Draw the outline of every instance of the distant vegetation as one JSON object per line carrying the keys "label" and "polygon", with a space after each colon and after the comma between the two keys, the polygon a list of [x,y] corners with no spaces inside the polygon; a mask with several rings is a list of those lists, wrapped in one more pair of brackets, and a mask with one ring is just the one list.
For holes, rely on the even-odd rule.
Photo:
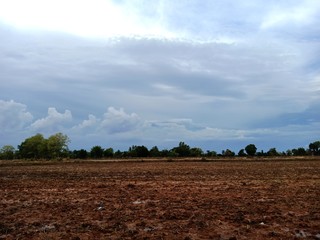
{"label": "distant vegetation", "polygon": [[42,134],[37,134],[24,140],[18,147],[17,149],[10,145],[3,146],[0,150],[0,159],[4,159],[8,160],[15,159],[67,159],[89,159],[136,158],[145,158],[149,157],[154,158],[201,157],[252,157],[256,156],[260,157],[295,156],[320,156],[320,140],[309,144],[308,150],[302,147],[295,149],[290,149],[285,152],[278,152],[276,148],[270,148],[267,152],[261,151],[259,152],[254,144],[250,144],[239,150],[237,154],[229,149],[224,150],[220,153],[213,151],[208,151],[204,152],[201,148],[195,147],[191,147],[184,142],[180,142],[179,145],[169,150],[166,149],[160,150],[155,146],[149,149],[145,146],[139,146],[133,145],[126,151],[115,150],[110,147],[104,148],[100,146],[93,146],[90,151],[83,149],[70,151],[68,147],[70,141],[68,136],[61,133],[57,133],[45,139]]}

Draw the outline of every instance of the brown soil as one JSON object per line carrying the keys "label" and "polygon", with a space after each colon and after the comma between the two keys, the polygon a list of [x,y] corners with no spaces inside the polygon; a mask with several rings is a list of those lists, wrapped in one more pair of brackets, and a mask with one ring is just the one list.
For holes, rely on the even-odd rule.
{"label": "brown soil", "polygon": [[301,161],[288,161],[238,162],[234,161],[218,162],[115,162],[31,163],[0,162],[0,239],[171,239],[320,239],[320,161],[299,160]]}

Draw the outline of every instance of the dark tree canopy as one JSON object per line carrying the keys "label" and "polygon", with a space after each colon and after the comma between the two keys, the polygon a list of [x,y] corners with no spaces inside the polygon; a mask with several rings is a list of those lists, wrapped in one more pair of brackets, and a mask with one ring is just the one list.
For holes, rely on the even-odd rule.
{"label": "dark tree canopy", "polygon": [[73,158],[78,159],[85,159],[87,158],[89,154],[88,153],[85,149],[82,149],[78,150],[74,150],[73,153]]}
{"label": "dark tree canopy", "polygon": [[314,142],[309,144],[309,148],[312,155],[320,155],[320,141],[316,141]]}
{"label": "dark tree canopy", "polygon": [[277,152],[276,148],[270,148],[268,152],[267,153],[268,156],[278,156],[281,155]]}
{"label": "dark tree canopy", "polygon": [[246,146],[245,149],[246,153],[250,156],[254,156],[256,153],[257,149],[255,145],[254,144],[250,144]]}
{"label": "dark tree canopy", "polygon": [[235,156],[235,153],[229,149],[224,150],[222,152],[222,156],[227,157],[231,157]]}
{"label": "dark tree canopy", "polygon": [[[200,147],[191,147],[184,142],[179,142],[178,146],[168,149],[159,150],[157,146],[153,146],[149,151],[145,145],[133,145],[126,151],[114,151],[111,147],[104,149],[100,146],[93,146],[89,152],[84,149],[69,151],[68,146],[69,140],[68,136],[61,133],[57,133],[50,136],[46,139],[42,134],[39,133],[26,139],[18,146],[17,151],[12,145],[6,145],[0,148],[0,159],[53,159],[71,158],[78,159],[85,159],[91,157],[96,159],[105,158],[126,158],[131,157],[135,158],[154,157],[170,158],[181,157],[231,157],[236,156],[235,152],[229,149],[223,150],[221,154],[217,154],[217,152],[212,150],[207,150],[205,153]],[[247,145],[244,149],[240,149],[237,156],[241,157],[246,156],[269,157],[280,156],[320,156],[320,141],[310,142],[309,148],[301,147],[278,152],[276,148],[271,148],[265,153],[262,149],[258,153],[256,146],[252,144]]]}
{"label": "dark tree canopy", "polygon": [[151,148],[149,152],[151,157],[159,157],[161,154],[157,146],[155,146]]}
{"label": "dark tree canopy", "polygon": [[199,157],[203,155],[203,152],[201,148],[195,147],[193,148],[191,148],[190,151],[190,156],[193,157]]}
{"label": "dark tree canopy", "polygon": [[104,150],[104,157],[110,158],[114,156],[114,152],[113,148],[108,148]]}
{"label": "dark tree canopy", "polygon": [[186,157],[190,155],[190,146],[184,143],[185,142],[180,142],[178,147],[173,148],[172,150],[176,153],[177,153],[179,157]]}
{"label": "dark tree canopy", "polygon": [[248,154],[246,154],[244,149],[242,149],[238,152],[238,156],[243,157],[247,155]]}
{"label": "dark tree canopy", "polygon": [[133,145],[135,146],[130,147],[128,151],[129,156],[132,157],[148,157],[149,155],[149,151],[147,147],[143,146],[137,146]]}
{"label": "dark tree canopy", "polygon": [[103,156],[104,151],[102,147],[100,146],[95,146],[91,148],[90,155],[92,158],[97,159],[102,158]]}
{"label": "dark tree canopy", "polygon": [[301,147],[297,149],[292,149],[292,152],[293,156],[303,156],[307,155],[307,151],[303,148]]}

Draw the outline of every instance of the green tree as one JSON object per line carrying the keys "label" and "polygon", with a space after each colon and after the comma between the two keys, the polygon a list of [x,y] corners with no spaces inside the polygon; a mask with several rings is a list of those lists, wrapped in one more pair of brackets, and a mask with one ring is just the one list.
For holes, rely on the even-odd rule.
{"label": "green tree", "polygon": [[118,150],[116,152],[115,150],[114,157],[117,158],[122,158],[124,154],[122,151]]}
{"label": "green tree", "polygon": [[49,158],[59,158],[64,157],[67,155],[68,149],[68,144],[70,141],[67,135],[65,135],[61,133],[56,133],[48,138],[47,143],[47,147]]}
{"label": "green tree", "polygon": [[320,155],[320,141],[316,141],[314,142],[309,144],[309,149],[312,155]]}
{"label": "green tree", "polygon": [[171,151],[173,150],[164,149],[160,151],[160,156],[163,157],[169,157],[171,155]]}
{"label": "green tree", "polygon": [[134,145],[130,147],[129,148],[126,155],[129,157],[137,157],[137,153],[136,149],[137,147],[138,146]]}
{"label": "green tree", "polygon": [[190,156],[190,146],[184,143],[185,142],[180,142],[178,147],[176,147],[172,149],[174,153],[175,151],[176,155],[177,153],[179,157],[186,157]]}
{"label": "green tree", "polygon": [[246,146],[245,149],[246,153],[250,156],[254,156],[256,153],[257,149],[255,145],[254,144],[250,144]]}
{"label": "green tree", "polygon": [[293,155],[292,150],[288,149],[286,152],[287,157],[288,156],[292,156]]}
{"label": "green tree", "polygon": [[128,153],[130,157],[148,157],[149,155],[149,151],[147,147],[143,146],[137,146],[133,145],[133,146],[129,148]]}
{"label": "green tree", "polygon": [[100,146],[95,146],[93,147],[92,147],[90,152],[90,156],[95,159],[99,159],[103,157],[104,149]]}
{"label": "green tree", "polygon": [[137,157],[147,157],[149,156],[149,152],[148,148],[142,145],[143,146],[137,146],[136,150],[137,154]]}
{"label": "green tree", "polygon": [[32,158],[34,159],[47,158],[48,152],[47,145],[47,141],[43,136],[42,134],[36,134],[36,135],[26,139],[18,146],[19,151],[19,155],[23,158],[27,158],[28,159]]}
{"label": "green tree", "polygon": [[15,148],[11,145],[7,145],[3,146],[0,150],[0,159],[11,160],[14,158],[15,154]]}
{"label": "green tree", "polygon": [[155,146],[151,148],[149,152],[151,157],[159,157],[161,153],[160,152],[157,146]]}
{"label": "green tree", "polygon": [[301,147],[297,149],[292,149],[292,152],[293,156],[303,156],[307,155],[307,151],[302,147]]}
{"label": "green tree", "polygon": [[74,150],[72,154],[73,154],[73,158],[78,159],[86,159],[88,157],[88,153],[85,149],[82,149],[78,150]]}
{"label": "green tree", "polygon": [[195,148],[191,148],[190,151],[190,156],[195,157],[199,157],[203,155],[203,150],[201,148],[193,147]]}
{"label": "green tree", "polygon": [[224,150],[222,152],[222,156],[228,157],[232,157],[235,156],[235,153],[229,149]]}
{"label": "green tree", "polygon": [[113,148],[106,148],[104,151],[104,155],[103,153],[104,157],[111,158],[114,156],[114,152]]}
{"label": "green tree", "polygon": [[241,149],[238,153],[239,158],[240,157],[243,157],[247,155],[248,154],[246,154],[244,149]]}
{"label": "green tree", "polygon": [[217,155],[217,153],[218,152],[214,151],[207,150],[206,156],[209,157],[216,157]]}
{"label": "green tree", "polygon": [[278,156],[281,155],[277,152],[276,148],[270,148],[267,153],[268,156],[274,156],[272,157],[276,156]]}

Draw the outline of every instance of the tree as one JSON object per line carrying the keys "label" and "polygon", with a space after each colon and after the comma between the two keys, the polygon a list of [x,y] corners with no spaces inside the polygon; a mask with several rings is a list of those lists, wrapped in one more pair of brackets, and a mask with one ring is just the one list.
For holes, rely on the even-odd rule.
{"label": "tree", "polygon": [[214,151],[207,150],[206,156],[209,157],[216,157],[217,155],[217,153],[218,152]]}
{"label": "tree", "polygon": [[3,146],[0,150],[0,159],[11,160],[14,158],[15,152],[15,148],[11,145],[7,145]]}
{"label": "tree", "polygon": [[24,140],[18,147],[18,154],[23,158],[31,158],[35,159],[46,158],[56,158],[63,157],[68,155],[68,144],[70,141],[67,135],[60,133],[55,134],[46,139],[42,136],[44,135],[38,133],[38,134]]}
{"label": "tree", "polygon": [[157,146],[155,146],[151,148],[149,152],[151,157],[159,157],[160,156],[160,152]]}
{"label": "tree", "polygon": [[258,157],[262,157],[267,156],[267,152],[266,154],[262,149],[260,152],[256,152],[256,154]]}
{"label": "tree", "polygon": [[108,148],[104,150],[104,157],[111,158],[114,156],[114,152],[113,148]]}
{"label": "tree", "polygon": [[143,146],[137,146],[133,145],[133,146],[129,148],[128,153],[130,157],[148,157],[149,155],[149,151],[147,147]]}
{"label": "tree", "polygon": [[292,152],[293,156],[303,156],[307,155],[307,151],[303,148],[301,147],[297,149],[292,149]]}
{"label": "tree", "polygon": [[256,146],[254,144],[250,144],[246,146],[245,149],[246,153],[250,156],[254,156],[257,150]]}
{"label": "tree", "polygon": [[224,150],[222,152],[222,156],[228,157],[232,157],[235,156],[235,153],[229,149]]}
{"label": "tree", "polygon": [[309,144],[309,149],[312,155],[320,155],[320,141],[316,141],[314,142]]}
{"label": "tree", "polygon": [[81,149],[79,150],[74,150],[73,153],[73,158],[78,159],[86,159],[88,157],[88,153],[85,149]]}
{"label": "tree", "polygon": [[191,148],[190,151],[190,156],[193,157],[199,157],[203,155],[203,150],[201,148],[195,147],[193,148]]}
{"label": "tree", "polygon": [[23,158],[31,158],[36,159],[43,158],[47,158],[48,153],[47,146],[47,141],[43,136],[42,134],[36,134],[36,135],[26,139],[18,146],[20,156]]}
{"label": "tree", "polygon": [[160,156],[163,157],[169,157],[170,156],[170,152],[172,152],[167,149],[164,149],[160,151]]}
{"label": "tree", "polygon": [[102,158],[103,156],[104,151],[102,147],[100,146],[95,146],[91,148],[90,155],[92,158],[97,159]]}
{"label": "tree", "polygon": [[278,156],[281,155],[277,152],[276,148],[270,148],[268,152],[267,153],[268,156]]}
{"label": "tree", "polygon": [[292,156],[293,155],[292,150],[288,149],[286,152],[287,157],[288,156]]}
{"label": "tree", "polygon": [[241,149],[238,153],[239,158],[240,157],[242,157],[246,156],[245,150],[243,149]]}
{"label": "tree", "polygon": [[180,142],[178,147],[173,148],[172,150],[176,153],[177,153],[179,157],[186,157],[190,155],[190,146],[184,143],[185,142]]}
{"label": "tree", "polygon": [[68,150],[68,144],[70,141],[67,135],[65,135],[61,133],[58,133],[53,135],[48,138],[47,143],[48,157],[51,158],[59,158],[65,156]]}
{"label": "tree", "polygon": [[148,148],[142,145],[143,146],[137,146],[136,150],[137,154],[137,157],[147,157],[149,156],[149,152]]}
{"label": "tree", "polygon": [[119,150],[118,150],[114,152],[114,157],[117,158],[122,158],[124,154],[124,153]]}

